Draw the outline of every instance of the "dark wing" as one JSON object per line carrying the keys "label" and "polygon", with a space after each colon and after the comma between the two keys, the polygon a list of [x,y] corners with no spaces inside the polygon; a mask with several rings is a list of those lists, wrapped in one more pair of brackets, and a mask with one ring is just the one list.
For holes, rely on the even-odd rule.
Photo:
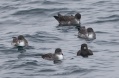
{"label": "dark wing", "polygon": [[59,17],[58,16],[54,16],[54,18],[58,21],[59,21]]}
{"label": "dark wing", "polygon": [[80,49],[77,53],[77,56],[80,56],[81,55],[81,51]]}
{"label": "dark wing", "polygon": [[62,16],[59,12],[58,15],[58,16]]}
{"label": "dark wing", "polygon": [[93,55],[93,53],[89,48],[89,55]]}
{"label": "dark wing", "polygon": [[42,55],[42,58],[48,60],[53,60],[53,54],[51,53],[46,54]]}
{"label": "dark wing", "polygon": [[28,47],[28,41],[25,39],[24,39],[26,47],[27,45]]}

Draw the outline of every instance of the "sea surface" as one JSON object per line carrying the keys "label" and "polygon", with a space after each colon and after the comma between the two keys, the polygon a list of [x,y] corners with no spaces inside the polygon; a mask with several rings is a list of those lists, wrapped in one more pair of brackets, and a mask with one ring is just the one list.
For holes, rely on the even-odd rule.
{"label": "sea surface", "polygon": [[[0,0],[0,78],[119,78],[119,0]],[[77,27],[73,26],[58,26],[58,22],[55,20],[53,16],[58,14],[56,13],[60,13],[64,15],[74,15],[79,12],[82,16],[81,21],[81,25],[84,26],[88,27],[92,27],[96,33],[96,39],[91,41],[84,40],[77,37],[78,33]],[[27,47],[25,52],[21,53],[15,48],[11,45],[12,37],[20,35],[24,35],[26,39],[27,39],[29,43],[29,47],[28,48]],[[49,53],[54,53],[54,52],[56,48],[61,48],[63,52],[64,56],[64,60],[60,63],[55,63],[52,61],[42,59],[40,55],[42,54]],[[80,47],[82,43],[86,43],[91,50],[92,50],[94,55],[87,58],[84,58],[80,56],[76,56],[78,50],[80,50]]]}

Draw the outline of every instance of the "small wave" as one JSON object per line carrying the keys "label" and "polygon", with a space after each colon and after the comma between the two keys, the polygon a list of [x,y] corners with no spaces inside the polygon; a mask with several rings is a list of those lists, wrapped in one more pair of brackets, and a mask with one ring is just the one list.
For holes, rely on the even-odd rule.
{"label": "small wave", "polygon": [[[5,48],[4,44],[0,44],[0,49],[4,49]],[[2,39],[1,38],[1,40],[2,40]]]}
{"label": "small wave", "polygon": [[115,41],[111,41],[110,44],[111,45],[119,45],[119,42]]}
{"label": "small wave", "polygon": [[77,2],[82,1],[84,0],[82,0],[70,0],[73,1],[79,1]]}
{"label": "small wave", "polygon": [[0,50],[2,53],[7,54],[20,53],[16,50],[18,49],[3,49],[1,50]]}
{"label": "small wave", "polygon": [[65,72],[54,74],[55,75],[68,75],[80,73],[80,74],[83,73],[90,73],[90,72],[95,70],[93,69],[83,69],[79,68],[77,69],[69,70]]}
{"label": "small wave", "polygon": [[10,24],[14,25],[22,23],[21,22],[16,20],[10,19],[12,20],[7,20],[0,22],[0,24],[7,25],[12,25]]}
{"label": "small wave", "polygon": [[24,53],[22,53],[18,55],[18,58],[22,58],[29,57],[42,56],[44,54],[42,53],[35,53],[31,54],[25,53],[27,54]]}
{"label": "small wave", "polygon": [[13,63],[18,61],[16,60],[9,60],[5,62],[9,63]]}
{"label": "small wave", "polygon": [[4,6],[0,6],[0,9],[3,10],[8,10],[6,11],[11,10],[17,9],[17,7],[9,6],[10,5],[6,5]]}
{"label": "small wave", "polygon": [[24,49],[35,49],[34,46],[28,46]]}
{"label": "small wave", "polygon": [[41,70],[37,72],[55,72],[57,70],[51,69],[41,69]]}
{"label": "small wave", "polygon": [[98,1],[92,4],[94,5],[98,6],[97,5],[105,4],[110,1]]}
{"label": "small wave", "polygon": [[106,41],[102,40],[104,41],[99,41],[95,42],[96,44],[101,45],[119,45],[119,42],[115,41]]}
{"label": "small wave", "polygon": [[111,19],[105,20],[99,20],[92,22],[90,22],[90,24],[99,23],[105,23],[118,22],[119,20],[119,18],[115,19]]}
{"label": "small wave", "polygon": [[11,15],[26,15],[30,14],[31,15],[37,14],[40,15],[38,14],[43,15],[43,13],[45,17],[47,15],[47,11],[49,13],[50,12],[63,10],[67,10],[67,8],[54,8],[50,9],[42,8],[36,8],[34,9],[24,10],[18,11]]}
{"label": "small wave", "polygon": [[49,1],[45,1],[41,4],[49,5],[54,4],[52,5],[56,4],[55,5],[61,4],[65,4],[60,2],[56,1],[58,2]]}
{"label": "small wave", "polygon": [[[36,72],[39,73],[37,72],[41,73],[37,75],[48,76],[62,76],[69,75],[80,74],[84,73],[82,74],[89,73],[92,71],[95,71],[95,69],[86,69],[79,68],[75,69],[67,70],[58,71],[54,69],[42,69]],[[59,68],[59,70],[60,70],[60,69]],[[47,73],[47,74],[46,75],[46,73]]]}
{"label": "small wave", "polygon": [[57,30],[61,31],[59,32],[67,33],[68,32],[72,32],[72,29],[74,31],[78,29],[74,26],[58,26],[60,25],[56,26]]}
{"label": "small wave", "polygon": [[26,67],[30,66],[28,65],[32,66],[30,65],[34,66],[38,66],[36,61],[30,61],[32,62],[28,61],[30,62],[20,63],[22,64],[17,64],[17,63],[10,68],[13,69]]}
{"label": "small wave", "polygon": [[97,33],[104,34],[102,33],[107,34],[111,34],[109,32],[97,31],[94,33]]}
{"label": "small wave", "polygon": [[110,19],[114,18],[116,18],[114,19],[119,18],[119,15],[109,15],[111,16],[103,17],[97,17],[100,19]]}
{"label": "small wave", "polygon": [[52,48],[48,48],[42,47],[38,49],[44,50],[48,50]]}
{"label": "small wave", "polygon": [[102,40],[103,41],[100,41],[94,42],[99,45],[109,44],[110,42]]}
{"label": "small wave", "polygon": [[27,35],[29,34],[25,35],[30,38],[28,39],[30,39],[34,42],[40,42],[45,43],[43,42],[48,43],[52,43],[56,41],[63,40],[59,38],[54,36],[54,35],[44,32],[40,31],[42,32],[36,32],[36,34],[32,35]]}
{"label": "small wave", "polygon": [[36,1],[31,1],[26,4],[34,4],[39,3],[39,4],[43,1],[38,1],[40,0]]}
{"label": "small wave", "polygon": [[112,23],[117,22],[119,21],[119,15],[109,15],[111,16],[107,16],[103,17],[103,16],[98,17],[97,16],[98,20],[92,22],[88,22],[89,24],[100,23],[109,23],[114,22]]}

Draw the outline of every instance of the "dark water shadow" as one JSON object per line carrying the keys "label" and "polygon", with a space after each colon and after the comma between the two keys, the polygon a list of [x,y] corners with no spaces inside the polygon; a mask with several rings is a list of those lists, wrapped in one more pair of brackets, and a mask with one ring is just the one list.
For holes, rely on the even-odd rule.
{"label": "dark water shadow", "polygon": [[61,31],[65,33],[65,32],[69,32],[73,30],[74,32],[74,30],[78,31],[77,28],[77,26],[56,26],[56,29]]}
{"label": "dark water shadow", "polygon": [[56,64],[62,64],[63,61],[61,60],[54,60],[53,63]]}

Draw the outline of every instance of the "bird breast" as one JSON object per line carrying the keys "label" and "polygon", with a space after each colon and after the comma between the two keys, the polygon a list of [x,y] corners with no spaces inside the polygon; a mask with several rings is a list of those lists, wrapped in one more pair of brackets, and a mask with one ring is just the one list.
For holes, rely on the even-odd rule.
{"label": "bird breast", "polygon": [[18,46],[25,46],[25,42],[23,41],[18,41]]}
{"label": "bird breast", "polygon": [[63,55],[62,54],[60,55],[56,55],[57,60],[62,60],[63,59]]}

